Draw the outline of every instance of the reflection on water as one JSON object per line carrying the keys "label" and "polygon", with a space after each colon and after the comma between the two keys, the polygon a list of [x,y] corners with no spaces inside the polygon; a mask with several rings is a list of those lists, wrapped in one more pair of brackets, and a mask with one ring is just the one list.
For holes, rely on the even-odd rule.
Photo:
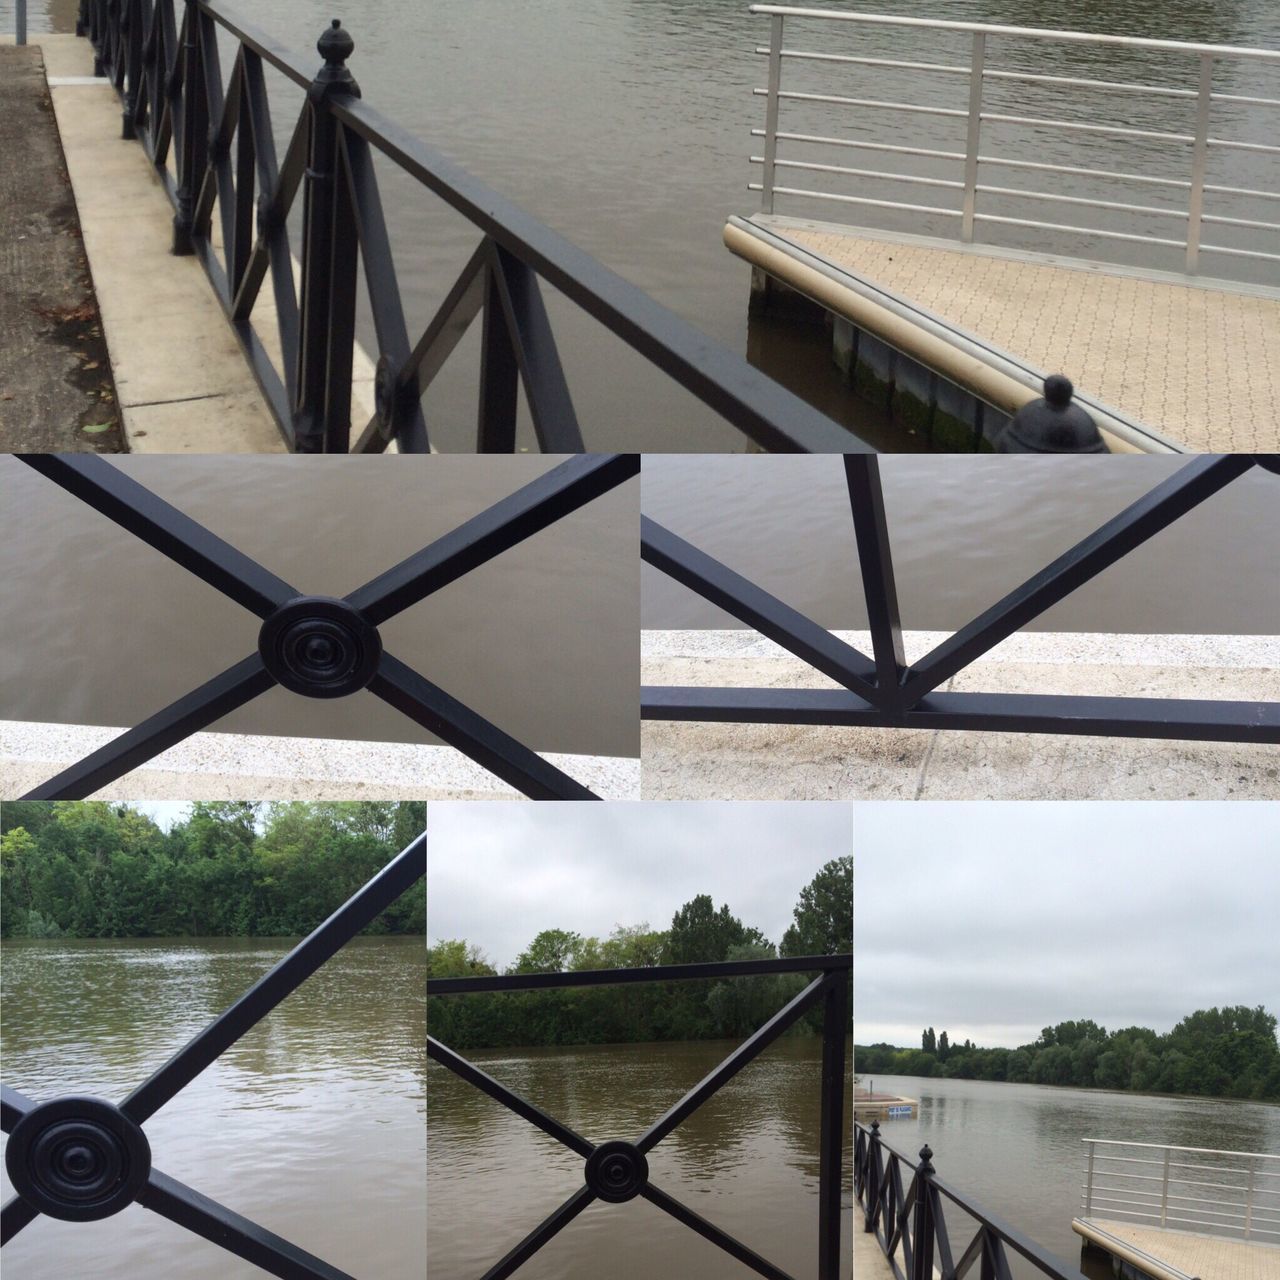
{"label": "reflection on water", "polygon": [[[367,101],[441,149],[723,344],[745,353],[749,269],[720,242],[725,218],[757,208],[750,130],[763,121],[763,107],[751,90],[764,76],[754,48],[767,34],[767,20],[748,15],[745,0],[448,0],[387,0],[342,15],[357,44],[351,66]],[[595,448],[742,450],[743,438],[554,293],[547,300],[587,441]],[[841,0],[846,7],[1240,44],[1280,45],[1280,18],[1272,0],[1174,0],[1161,4],[1091,0],[1064,8],[1041,0]],[[402,275],[409,323],[424,326],[475,246],[475,230],[383,165],[384,200]],[[469,448],[474,434],[478,335],[472,333],[426,397],[434,440],[445,450]],[[1160,61],[1114,48],[1038,48],[1041,69],[1084,77],[1161,78]],[[334,14],[328,0],[275,0],[252,15],[268,32],[309,61],[314,39]],[[1097,145],[1078,134],[1042,131],[1007,145],[1049,162],[1095,165]],[[1161,128],[1187,105],[1182,100],[1124,98],[1112,118]],[[928,61],[926,43],[910,32],[866,33],[863,51]],[[1238,186],[1263,186],[1254,167],[1280,158],[1224,152],[1219,180],[1250,176]],[[784,377],[796,354],[786,341],[753,356],[767,371]],[[1252,115],[1243,122],[1223,117],[1223,136],[1271,136],[1273,122]],[[902,120],[864,111],[851,125],[901,140]],[[875,70],[876,97],[896,98],[912,89],[894,70]],[[274,113],[278,135],[292,127],[302,100],[291,86]],[[818,399],[839,394],[838,374],[816,367],[811,381]],[[1247,94],[1258,72],[1244,65],[1226,87]],[[826,205],[785,210],[840,221]],[[1037,109],[1061,106],[1061,94],[1038,91]],[[1169,235],[1177,221],[1157,218],[1157,234]],[[1273,207],[1243,215],[1275,221]],[[1067,221],[1031,204],[1046,221]],[[828,114],[820,133],[837,127]]]}
{"label": "reflection on water", "polygon": [[[420,1274],[424,1234],[425,1057],[424,1018],[425,952],[421,937],[355,939],[146,1124],[156,1167],[357,1276],[387,1280]],[[2,957],[4,996],[0,1038],[6,1083],[38,1101],[66,1093],[87,1093],[118,1101],[274,964],[290,946],[284,939],[5,941]],[[39,1218],[4,1248],[5,1275],[16,1280],[220,1280],[259,1273],[136,1205],[114,1217],[85,1225]],[[6,1177],[0,1187],[6,1200],[12,1191]]]}
{"label": "reflection on water", "polygon": [[[649,1154],[652,1182],[794,1275],[813,1275],[816,1264],[819,1113],[820,1039],[784,1039],[763,1054]],[[433,1275],[480,1275],[579,1186],[582,1179],[582,1159],[442,1068],[432,1066],[429,1075],[428,1255]],[[638,1135],[737,1046],[734,1041],[476,1052],[468,1056],[491,1075],[594,1142]],[[521,1270],[533,1280],[593,1280],[597,1277],[699,1276],[700,1280],[737,1280],[742,1267],[642,1199],[618,1206],[596,1203]],[[851,1146],[845,1160],[845,1191],[851,1188]]]}
{"label": "reflection on water", "polygon": [[[939,630],[960,627],[1185,463],[1170,457],[963,458],[888,457],[880,463],[903,622],[907,629]],[[832,459],[646,456],[642,478],[643,512],[831,628],[865,627],[849,504],[842,467]],[[1256,586],[1269,580],[1280,529],[1280,479],[1256,468],[1044,614],[1028,629],[1154,633],[1275,634],[1280,631],[1280,599]],[[741,625],[646,564],[642,570],[641,625],[654,628],[724,627]]]}
{"label": "reflection on water", "polygon": [[1072,1263],[1079,1258],[1079,1240],[1071,1230],[1071,1219],[1080,1212],[1085,1137],[1267,1153],[1280,1153],[1280,1106],[1258,1103],[1149,1096],[1031,1085],[876,1076],[875,1089],[920,1099],[918,1118],[881,1122],[884,1141],[913,1160],[926,1141],[934,1152],[933,1162],[939,1177]]}
{"label": "reflection on water", "polygon": [[[0,577],[10,588],[0,616],[0,646],[9,656],[0,682],[4,718],[131,726],[256,650],[260,619],[14,459],[0,456]],[[387,650],[536,750],[625,756],[638,754],[635,578],[638,480],[632,479],[416,604],[379,628]],[[353,458],[133,457],[121,464],[140,482],[306,594],[345,595],[547,471],[559,460],[545,457]],[[432,741],[431,735],[366,691],[336,700],[299,697],[277,687],[216,724],[221,731],[415,742]]]}

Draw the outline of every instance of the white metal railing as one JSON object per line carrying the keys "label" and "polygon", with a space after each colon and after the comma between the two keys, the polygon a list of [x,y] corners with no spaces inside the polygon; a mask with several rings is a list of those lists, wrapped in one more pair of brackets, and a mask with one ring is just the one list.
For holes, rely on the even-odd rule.
{"label": "white metal railing", "polygon": [[1280,1156],[1112,1140],[1084,1139],[1087,1151],[1082,1203],[1084,1217],[1137,1219],[1163,1227],[1179,1229],[1193,1228],[1264,1243],[1280,1244]]}
{"label": "white metal railing", "polygon": [[[1280,98],[1215,90],[1215,70],[1244,60],[1280,68],[1280,50],[1151,39],[1069,31],[753,3],[749,11],[771,18],[770,43],[755,50],[768,58],[767,85],[753,91],[766,99],[765,125],[751,134],[764,139],[763,154],[750,157],[761,169],[761,180],[748,186],[762,193],[762,211],[773,213],[776,195],[786,195],[958,219],[959,240],[972,243],[981,223],[1101,237],[1182,249],[1186,273],[1197,273],[1202,252],[1280,263],[1280,252],[1204,241],[1205,227],[1231,227],[1280,234],[1280,221],[1206,212],[1205,195],[1241,198],[1248,201],[1280,201],[1280,179],[1253,188],[1208,181],[1209,159],[1216,153],[1235,152],[1280,157],[1279,145],[1218,136],[1211,132],[1212,108],[1219,103],[1265,110],[1280,108]],[[1196,87],[1100,79],[991,67],[988,42],[996,38],[1066,45],[1118,46],[1189,59],[1195,67]],[[1180,176],[1055,163],[985,151],[984,125],[1013,125],[1190,150]],[[1072,90],[1071,112],[1083,110],[1080,93],[1115,92],[1143,97],[1187,100],[1192,110],[1185,130],[1140,128],[1102,121],[1048,117],[992,110],[983,97],[992,83],[1047,85]],[[969,56],[964,63],[928,61],[787,47],[783,37],[787,20],[968,33]],[[948,120],[964,126],[964,148],[924,147],[780,127],[783,104],[818,104],[841,109]],[[783,87],[783,66],[800,63],[917,72],[939,83],[963,76],[967,82],[967,103],[954,106]],[[992,168],[1126,182],[1186,194],[1177,208],[982,182],[983,170]],[[980,197],[1043,200],[1075,209],[1089,208],[1181,221],[1181,234],[1153,235],[1144,231],[1043,221],[980,209]],[[831,175],[957,192],[956,206],[905,202],[880,195],[854,194],[779,183],[783,171]],[[780,143],[955,162],[954,177],[942,177],[779,156]]]}

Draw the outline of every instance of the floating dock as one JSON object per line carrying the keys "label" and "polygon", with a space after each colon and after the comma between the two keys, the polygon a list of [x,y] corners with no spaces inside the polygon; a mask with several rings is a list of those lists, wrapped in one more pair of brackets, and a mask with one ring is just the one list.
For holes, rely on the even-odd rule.
{"label": "floating dock", "polygon": [[881,1119],[915,1118],[918,1113],[918,1100],[889,1094],[875,1093],[855,1087],[854,1108],[856,1118],[864,1120]]}
{"label": "floating dock", "polygon": [[1280,1275],[1280,1246],[1213,1235],[1092,1218],[1075,1218],[1072,1229],[1083,1238],[1085,1251],[1109,1257],[1115,1274],[1128,1280],[1276,1280]]}
{"label": "floating dock", "polygon": [[1114,452],[1280,452],[1280,288],[1223,282],[765,214],[730,218],[723,235],[727,248],[753,265],[753,306],[767,306],[777,286],[810,299],[833,317],[834,356],[858,391],[885,399],[906,424],[929,431],[936,448],[989,449],[1017,407],[1038,396],[1044,375],[1062,371],[1076,384],[1076,398],[1093,416]]}

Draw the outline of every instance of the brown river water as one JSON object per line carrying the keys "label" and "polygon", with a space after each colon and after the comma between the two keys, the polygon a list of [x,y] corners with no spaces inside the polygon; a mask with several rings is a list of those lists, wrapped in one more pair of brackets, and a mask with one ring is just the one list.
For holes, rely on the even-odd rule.
{"label": "brown river water", "polygon": [[[146,1123],[155,1167],[364,1280],[402,1280],[421,1276],[425,1231],[425,951],[421,937],[355,939]],[[6,1083],[36,1100],[82,1092],[118,1102],[276,962],[291,945],[284,939],[145,939],[74,941],[6,941],[1,954],[4,995],[0,1032]],[[137,1205],[92,1224],[37,1219],[4,1247],[4,1272],[15,1280],[244,1280],[263,1273]],[[3,1199],[12,1194],[7,1177],[0,1176]]]}
{"label": "brown river water", "polygon": [[[651,1182],[794,1276],[812,1276],[816,1269],[819,1107],[821,1040],[786,1037],[762,1054],[649,1154]],[[428,1274],[456,1279],[480,1276],[582,1184],[582,1159],[435,1063],[428,1070]],[[735,1048],[736,1041],[476,1051],[467,1058],[592,1141],[636,1137]],[[625,1280],[664,1276],[679,1280],[738,1280],[745,1268],[641,1198],[619,1205],[596,1202],[520,1269],[520,1280],[594,1280],[603,1274]],[[851,1146],[844,1161],[846,1194],[851,1196]],[[851,1246],[849,1211],[842,1230]]]}
{"label": "brown river water", "polygon": [[[235,5],[309,65],[316,37],[336,14],[357,44],[350,65],[367,99],[718,341],[742,353],[880,446],[904,448],[904,437],[867,406],[842,404],[839,377],[822,355],[823,340],[786,326],[759,324],[747,338],[748,268],[720,243],[726,217],[755,211],[760,198],[746,187],[760,172],[748,159],[761,145],[749,132],[762,124],[763,61],[752,50],[767,37],[768,19],[749,15],[746,0],[503,0],[388,0],[344,7],[327,0],[275,0],[271,5]],[[744,439],[561,297],[547,302],[589,447],[676,451],[740,451]],[[1038,0],[852,0],[841,8],[1243,45],[1280,47],[1280,12],[1271,0],[1167,0],[1160,4],[1080,0],[1066,8]],[[411,325],[424,326],[475,245],[475,230],[417,187],[384,169],[384,195]],[[1002,136],[1006,155],[1096,167],[1130,167],[1177,177],[1155,143],[1081,141],[1079,133],[1034,130]],[[435,441],[446,451],[473,447],[478,325],[426,396]],[[1035,101],[1035,113],[1132,121],[1149,130],[1185,131],[1187,103],[1178,99],[1143,99],[1136,118],[1131,98],[1081,103],[1078,90],[1046,88]],[[1169,83],[1175,67],[1159,56],[1093,45],[1043,53],[1053,74]],[[1169,251],[1145,245],[1009,232],[1018,246],[1167,267]],[[860,31],[858,49],[882,58],[956,61],[959,37],[937,40],[900,29]],[[896,213],[794,199],[777,212],[932,232]],[[1280,157],[1232,151],[1217,181],[1275,190]],[[882,111],[839,120],[826,111],[820,132],[862,130],[870,138],[903,140],[914,126]],[[1266,141],[1275,133],[1267,109],[1224,108],[1223,136]],[[892,69],[877,69],[863,96],[920,101],[920,85]],[[66,0],[32,3],[31,30],[70,28],[76,7]],[[1275,73],[1245,65],[1228,86],[1235,93],[1280,97]],[[301,98],[292,87],[276,98],[275,130],[284,137],[296,117]],[[951,146],[954,122],[930,123],[912,133],[913,145]],[[1063,222],[1062,208],[1021,200],[995,211]],[[1215,267],[1254,279],[1276,267],[1220,258]],[[923,89],[926,100],[964,96],[954,77]],[[1168,236],[1174,221],[1157,217],[1138,229]],[[1237,212],[1275,221],[1274,203]],[[822,28],[809,28],[808,48],[834,38]],[[893,189],[889,198],[918,201],[921,188]],[[8,20],[13,0],[0,0],[0,24]],[[1071,194],[1095,193],[1079,179]]]}

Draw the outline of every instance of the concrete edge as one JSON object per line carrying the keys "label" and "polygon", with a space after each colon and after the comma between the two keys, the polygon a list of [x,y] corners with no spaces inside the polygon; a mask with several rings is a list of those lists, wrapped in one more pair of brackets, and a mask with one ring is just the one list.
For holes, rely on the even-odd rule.
{"label": "concrete edge", "polygon": [[[435,745],[199,732],[95,793],[94,798],[118,800],[129,799],[188,798],[189,785],[196,777],[228,798],[292,799],[349,794],[355,799],[372,788],[404,798],[520,799],[520,794],[453,747]],[[7,774],[0,798],[19,798],[8,793],[15,785],[32,786],[99,748],[125,730],[109,727],[0,720],[0,758]],[[540,752],[548,760],[607,800],[628,800],[640,797],[640,759]]]}
{"label": "concrete edge", "polygon": [[1196,1280],[1177,1268],[1147,1253],[1103,1228],[1091,1219],[1074,1218],[1072,1222],[1073,1231],[1087,1241],[1111,1254],[1155,1280]]}
{"label": "concrete edge", "polygon": [[[1280,669],[1280,636],[1258,635],[1168,634],[1164,635],[1046,632],[1026,632],[1013,635],[994,647],[973,664],[1009,662],[1066,666],[1115,665],[1146,667],[1192,667],[1204,669]],[[641,659],[711,659],[734,658],[788,659],[791,655],[781,646],[749,629],[691,630],[644,629],[641,633]],[[904,644],[909,662],[918,659],[951,636],[949,632],[933,631],[904,631]],[[868,631],[838,630],[831,634],[867,653],[872,647]]]}
{"label": "concrete edge", "polygon": [[[723,230],[723,241],[731,252],[837,315],[849,321],[1007,415],[1040,396],[1046,373],[1023,361],[870,280],[855,275],[811,249],[797,245],[756,222],[733,215]],[[1112,452],[1182,453],[1186,448],[1078,389],[1076,399],[1088,409]]]}

